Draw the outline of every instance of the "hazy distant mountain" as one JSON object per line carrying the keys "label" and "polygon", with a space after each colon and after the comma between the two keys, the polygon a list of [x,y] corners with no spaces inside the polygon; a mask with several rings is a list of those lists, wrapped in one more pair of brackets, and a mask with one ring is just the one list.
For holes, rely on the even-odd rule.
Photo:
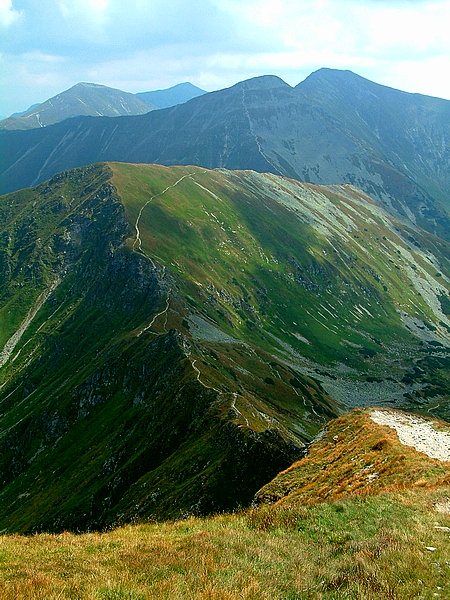
{"label": "hazy distant mountain", "polygon": [[152,162],[164,164],[195,164],[210,167],[242,168],[273,172],[316,183],[351,183],[370,194],[391,211],[440,234],[449,232],[448,193],[450,186],[450,101],[398,91],[369,81],[348,71],[321,69],[293,88],[275,76],[257,77],[223,90],[206,94],[181,105],[139,116],[118,119],[80,118],[42,129],[24,132],[0,132],[0,189],[4,192],[37,183],[64,169],[100,161]]}
{"label": "hazy distant mountain", "polygon": [[[27,109],[23,111],[16,112],[9,116],[12,118],[15,117],[20,117],[40,106],[41,103],[35,103],[32,105]],[[4,117],[5,119],[9,117]]]}
{"label": "hazy distant mountain", "polygon": [[157,108],[164,108],[183,103],[207,92],[187,82],[176,85],[171,88],[134,94],[94,83],[80,83],[50,99],[42,103],[34,104],[25,111],[15,113],[0,122],[0,129],[13,130],[21,130],[42,127],[59,122],[71,117],[80,116],[119,116],[144,114]]}
{"label": "hazy distant mountain", "polygon": [[69,89],[40,104],[35,104],[26,111],[14,114],[0,123],[0,129],[27,129],[43,127],[59,122],[71,117],[80,116],[114,116],[143,114],[157,108],[132,94],[113,88],[93,83],[79,83]]}
{"label": "hazy distant mountain", "polygon": [[208,92],[188,82],[185,82],[166,89],[147,92],[142,92],[135,94],[138,98],[155,106],[158,108],[166,108],[181,104],[196,97],[203,95]]}
{"label": "hazy distant mountain", "polygon": [[[296,87],[304,103],[316,107],[316,122],[323,115],[320,136],[316,128],[308,130],[312,138],[307,150],[297,146],[296,151],[304,156],[304,170],[302,174],[305,180],[321,182],[344,179],[363,189],[402,215],[429,228],[449,234],[450,184],[450,101],[417,94],[411,94],[376,84],[349,71],[321,69]],[[306,136],[304,130],[296,136],[304,140]]]}

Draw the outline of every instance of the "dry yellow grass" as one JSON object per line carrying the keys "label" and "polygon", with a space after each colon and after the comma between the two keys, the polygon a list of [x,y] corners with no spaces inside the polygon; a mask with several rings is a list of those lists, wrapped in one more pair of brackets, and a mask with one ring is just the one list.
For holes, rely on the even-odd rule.
{"label": "dry yellow grass", "polygon": [[407,599],[449,596],[449,534],[439,527],[449,526],[449,514],[434,510],[434,505],[445,506],[450,494],[450,487],[444,487],[433,491],[422,489],[365,497],[359,497],[307,507],[262,507],[236,515],[226,515],[208,519],[192,519],[180,522],[129,526],[106,533],[22,536],[4,536],[0,538],[0,596],[2,600],[31,599],[53,600],[66,598],[97,600],[188,599],[251,600],[342,598],[368,599],[391,598]]}
{"label": "dry yellow grass", "polygon": [[[393,491],[411,487],[425,487],[430,489],[444,485],[450,485],[450,462],[441,462],[400,443],[396,433],[392,428],[375,424],[370,417],[370,410],[357,409],[329,423],[324,435],[310,447],[308,455],[281,473],[259,491],[258,502],[279,502],[292,505],[311,504],[357,495],[377,494],[383,491]],[[444,422],[436,420],[433,424],[450,432],[450,427]]]}

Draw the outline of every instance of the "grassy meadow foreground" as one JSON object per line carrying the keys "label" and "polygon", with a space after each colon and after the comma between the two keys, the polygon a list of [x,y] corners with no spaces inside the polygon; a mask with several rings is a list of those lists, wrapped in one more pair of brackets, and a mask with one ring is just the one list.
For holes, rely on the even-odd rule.
{"label": "grassy meadow foreground", "polygon": [[[237,513],[169,522],[128,525],[105,533],[14,535],[0,537],[0,597],[6,599],[48,599],[83,598],[95,600],[190,599],[211,599],[298,600],[310,598],[398,599],[427,598],[448,598],[450,593],[450,483],[449,462],[431,457],[401,443],[392,428],[372,421],[373,409],[353,411],[331,422],[311,446],[307,455],[278,476],[256,495],[258,506]],[[415,418],[433,427],[442,440],[442,448],[448,447],[449,426],[441,420]],[[385,415],[405,415],[399,411],[385,410]]]}
{"label": "grassy meadow foreground", "polygon": [[443,528],[449,525],[450,487],[432,490],[422,489],[388,493],[374,496],[359,496],[308,507],[262,507],[239,514],[161,524],[130,525],[104,534],[9,536],[0,538],[0,596],[5,599],[42,599],[85,598],[95,600],[165,598],[239,599],[368,598],[448,598],[450,544],[448,531]]}

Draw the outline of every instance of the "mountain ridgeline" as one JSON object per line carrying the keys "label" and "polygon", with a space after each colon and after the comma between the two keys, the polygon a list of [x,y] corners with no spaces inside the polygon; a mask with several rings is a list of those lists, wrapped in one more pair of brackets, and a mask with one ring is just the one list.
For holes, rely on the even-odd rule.
{"label": "mountain ridgeline", "polygon": [[65,169],[101,161],[156,163],[167,165],[194,164],[210,168],[247,169],[289,176],[302,181],[326,184],[350,183],[369,194],[393,214],[445,237],[449,229],[448,192],[450,185],[450,101],[407,93],[376,84],[348,71],[321,69],[293,88],[275,76],[265,76],[242,82],[230,88],[202,95],[181,105],[138,116],[113,119],[81,117],[36,130],[0,132],[0,191],[7,192],[38,183]]}
{"label": "mountain ridgeline", "polygon": [[443,239],[398,221],[352,185],[319,186],[272,174],[197,167],[113,163],[89,166],[58,174],[46,183],[0,197],[0,365],[0,528],[10,531],[92,529],[143,518],[163,518],[228,510],[250,503],[255,492],[298,458],[326,421],[353,406],[384,402],[450,418],[444,399],[448,389],[449,287],[448,245]]}
{"label": "mountain ridgeline", "polygon": [[135,96],[147,103],[155,106],[160,109],[174,106],[185,103],[193,98],[200,96],[206,93],[206,91],[188,82],[184,82],[166,89],[156,90],[148,92],[140,92],[135,94]]}
{"label": "mountain ridgeline", "polygon": [[0,129],[9,130],[24,130],[45,127],[76,116],[102,116],[113,117],[146,113],[156,108],[133,94],[98,84],[90,83],[78,83],[69,89],[42,103],[33,106],[19,115],[14,115],[0,122]]}
{"label": "mountain ridgeline", "polygon": [[0,130],[24,130],[44,127],[78,116],[101,116],[112,117],[144,114],[152,110],[169,107],[185,102],[206,92],[188,82],[173,86],[172,88],[134,94],[94,83],[79,83],[42,103],[35,104],[22,113],[15,113],[8,118],[0,121]]}

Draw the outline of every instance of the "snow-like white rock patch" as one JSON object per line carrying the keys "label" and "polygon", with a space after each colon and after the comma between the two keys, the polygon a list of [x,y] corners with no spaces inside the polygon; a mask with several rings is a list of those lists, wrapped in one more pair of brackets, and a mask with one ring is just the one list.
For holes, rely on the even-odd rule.
{"label": "snow-like white rock patch", "polygon": [[443,461],[450,461],[450,433],[443,431],[436,430],[433,426],[431,422],[418,416],[413,416],[390,410],[373,410],[370,415],[372,420],[376,423],[382,425],[387,425],[395,430],[401,443],[414,448],[418,451],[424,453],[433,458]]}

